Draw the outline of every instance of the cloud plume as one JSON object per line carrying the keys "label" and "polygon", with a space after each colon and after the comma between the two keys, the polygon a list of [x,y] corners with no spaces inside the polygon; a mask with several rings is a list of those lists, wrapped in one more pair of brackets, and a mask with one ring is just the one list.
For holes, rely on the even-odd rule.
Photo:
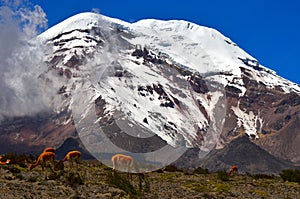
{"label": "cloud plume", "polygon": [[40,78],[41,74],[48,69],[43,60],[47,50],[36,38],[40,31],[44,30],[47,26],[47,22],[46,15],[41,7],[37,5],[33,6],[26,1],[18,0],[11,1],[5,0],[0,0],[2,6],[0,8],[0,89],[1,93],[0,98],[0,121],[5,117],[24,116],[34,114],[49,108],[49,96],[45,89],[46,85]]}

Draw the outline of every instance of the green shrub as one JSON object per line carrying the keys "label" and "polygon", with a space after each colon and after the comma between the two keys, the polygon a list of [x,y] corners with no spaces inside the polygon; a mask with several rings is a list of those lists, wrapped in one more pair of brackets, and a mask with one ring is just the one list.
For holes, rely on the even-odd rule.
{"label": "green shrub", "polygon": [[163,170],[163,171],[172,172],[180,172],[183,170],[178,168],[174,165],[170,165],[166,166]]}
{"label": "green shrub", "polygon": [[[56,171],[52,172],[51,172],[48,177],[49,180],[61,180],[64,176],[64,172],[62,171],[54,172]],[[75,179],[71,179],[69,175],[68,174],[67,172],[65,181],[68,182],[69,180],[73,180]]]}
{"label": "green shrub", "polygon": [[230,186],[224,183],[219,183],[221,184],[216,183],[218,184],[214,184],[214,186],[217,192],[229,192],[230,190]]}
{"label": "green shrub", "polygon": [[204,169],[200,167],[199,167],[194,170],[194,174],[209,174],[209,173],[208,169]]}
{"label": "green shrub", "polygon": [[125,191],[127,194],[132,195],[136,195],[137,193],[136,189],[134,187],[130,182],[127,176],[120,175],[120,174],[116,172],[112,174],[111,172],[108,172],[107,177],[107,182],[111,185],[116,186],[116,187],[121,189]]}
{"label": "green shrub", "polygon": [[218,178],[223,181],[229,181],[229,177],[226,171],[224,169],[223,171],[219,171],[218,174]]}
{"label": "green shrub", "polygon": [[18,174],[17,173],[16,178],[20,180],[24,180],[25,179],[23,175],[22,174]]}
{"label": "green shrub", "polygon": [[139,196],[143,196],[145,192],[150,192],[150,182],[147,176],[148,175],[146,175],[142,173],[140,173],[135,175],[138,175],[138,179],[139,181],[138,186],[139,184],[138,188],[139,186],[138,192]]}
{"label": "green shrub", "polygon": [[255,179],[273,179],[276,177],[274,175],[260,174],[256,174],[251,176],[252,177]]}
{"label": "green shrub", "polygon": [[78,185],[84,185],[84,179],[83,175],[78,172],[74,172],[70,171],[72,172],[67,172],[64,177],[66,183],[71,186]]}
{"label": "green shrub", "polygon": [[25,162],[34,162],[37,158],[36,156],[23,154],[18,154],[14,152],[10,153],[5,154],[5,155],[2,159],[2,161],[7,161],[5,160],[9,159],[12,161],[9,163],[13,164],[17,164],[21,167],[24,168],[28,167],[27,166]]}
{"label": "green shrub", "polygon": [[37,182],[38,178],[38,176],[30,176],[27,180],[27,182]]}
{"label": "green shrub", "polygon": [[199,192],[209,192],[213,191],[209,186],[207,183],[203,182],[187,182],[187,183],[183,185],[183,187],[194,190],[194,191]]}
{"label": "green shrub", "polygon": [[12,168],[8,168],[9,171],[14,174],[18,174],[21,173],[21,170],[15,167],[10,167]]}
{"label": "green shrub", "polygon": [[300,183],[300,171],[298,170],[293,170],[289,169],[287,170],[282,170],[282,172],[280,174],[281,178],[285,181],[296,182]]}
{"label": "green shrub", "polygon": [[13,180],[13,177],[11,176],[5,176],[5,179],[8,180]]}
{"label": "green shrub", "polygon": [[158,169],[154,171],[157,173],[163,173],[163,169]]}
{"label": "green shrub", "polygon": [[145,181],[144,190],[146,192],[150,192],[150,181],[147,177],[143,180]]}

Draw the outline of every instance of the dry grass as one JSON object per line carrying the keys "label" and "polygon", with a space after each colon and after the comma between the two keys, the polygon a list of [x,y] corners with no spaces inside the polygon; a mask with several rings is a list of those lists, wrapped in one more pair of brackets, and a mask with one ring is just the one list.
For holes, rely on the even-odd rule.
{"label": "dry grass", "polygon": [[[145,179],[138,175],[133,175],[132,179],[127,177],[127,174],[123,173],[112,174],[112,170],[102,165],[96,161],[82,161],[80,165],[75,170],[67,169],[63,172],[59,171],[54,172],[50,171],[44,172],[39,168],[30,171],[17,165],[11,165],[0,168],[0,194],[1,198],[163,198],[246,198],[297,198],[300,194],[300,184],[293,182],[285,182],[280,177],[268,176],[235,175],[224,181],[218,173],[213,173],[186,171],[171,170],[175,172],[168,171],[147,173]],[[47,173],[47,179],[44,178]]]}

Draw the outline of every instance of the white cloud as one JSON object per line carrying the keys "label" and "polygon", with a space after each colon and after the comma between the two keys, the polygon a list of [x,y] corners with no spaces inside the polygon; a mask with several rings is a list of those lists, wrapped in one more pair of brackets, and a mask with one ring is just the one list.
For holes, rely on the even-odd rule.
{"label": "white cloud", "polygon": [[51,86],[47,85],[39,76],[46,71],[47,67],[43,60],[47,49],[36,40],[37,33],[47,27],[47,22],[46,15],[40,6],[28,6],[27,1],[16,0],[12,1],[4,0],[0,0],[2,6],[0,8],[0,88],[1,92],[0,99],[0,121],[4,117],[24,116],[27,115],[34,114],[49,108],[49,100],[51,100],[51,96],[55,91],[51,90]]}

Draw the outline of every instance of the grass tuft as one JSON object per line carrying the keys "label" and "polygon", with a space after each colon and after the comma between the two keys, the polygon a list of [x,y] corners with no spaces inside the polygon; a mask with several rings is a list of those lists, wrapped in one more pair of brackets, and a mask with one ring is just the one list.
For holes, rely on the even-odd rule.
{"label": "grass tuft", "polygon": [[137,191],[136,190],[129,180],[127,176],[122,175],[116,172],[115,173],[109,172],[108,171],[107,177],[107,181],[109,184],[114,186],[125,191],[127,194],[132,195],[137,195]]}
{"label": "grass tuft", "polygon": [[218,174],[218,178],[223,181],[229,181],[229,177],[226,171],[224,170],[222,171],[220,171],[216,174]]}
{"label": "grass tuft", "polygon": [[200,167],[199,167],[195,169],[193,173],[196,174],[209,174],[209,173],[208,169],[204,169]]}
{"label": "grass tuft", "polygon": [[300,183],[300,172],[299,170],[295,170],[287,169],[289,170],[284,170],[280,173],[280,177],[285,181],[293,182],[297,182]]}

